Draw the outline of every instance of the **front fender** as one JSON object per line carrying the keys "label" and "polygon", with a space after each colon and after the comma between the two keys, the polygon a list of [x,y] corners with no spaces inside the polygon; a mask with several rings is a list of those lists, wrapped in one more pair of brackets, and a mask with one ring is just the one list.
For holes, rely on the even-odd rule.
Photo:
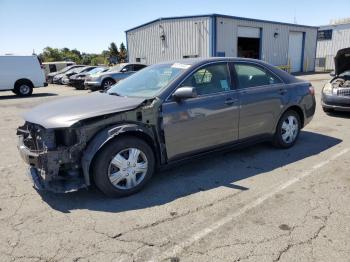
{"label": "front fender", "polygon": [[154,136],[151,131],[147,128],[140,125],[134,124],[123,124],[109,127],[97,133],[88,144],[83,154],[81,162],[84,178],[86,185],[91,185],[90,176],[90,167],[94,157],[101,148],[112,139],[121,134],[129,132],[140,132],[148,136],[154,140]]}

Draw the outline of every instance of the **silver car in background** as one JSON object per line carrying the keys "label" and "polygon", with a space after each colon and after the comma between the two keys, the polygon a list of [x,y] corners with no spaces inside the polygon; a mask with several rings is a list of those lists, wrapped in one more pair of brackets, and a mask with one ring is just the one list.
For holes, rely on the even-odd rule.
{"label": "silver car in background", "polygon": [[119,81],[128,77],[134,73],[146,67],[148,65],[137,63],[123,63],[115,66],[111,68],[106,72],[91,75],[87,77],[84,84],[86,89],[91,89],[89,90],[95,91],[100,89],[105,90]]}

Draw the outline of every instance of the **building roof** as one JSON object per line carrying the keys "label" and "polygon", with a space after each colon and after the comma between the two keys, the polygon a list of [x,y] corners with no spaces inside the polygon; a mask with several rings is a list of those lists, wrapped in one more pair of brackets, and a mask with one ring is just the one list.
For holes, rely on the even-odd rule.
{"label": "building roof", "polygon": [[317,29],[319,27],[315,26],[301,25],[297,24],[281,22],[278,22],[266,20],[257,19],[249,18],[234,16],[219,14],[214,14],[216,13],[212,14],[195,15],[191,16],[179,16],[169,17],[159,18],[151,21],[132,28],[125,31],[127,33],[134,30],[148,25],[153,23],[162,21],[166,20],[183,19],[190,18],[211,17],[215,17],[228,18],[240,20],[252,21],[266,23],[270,23],[283,25],[296,26],[309,28],[313,28]]}

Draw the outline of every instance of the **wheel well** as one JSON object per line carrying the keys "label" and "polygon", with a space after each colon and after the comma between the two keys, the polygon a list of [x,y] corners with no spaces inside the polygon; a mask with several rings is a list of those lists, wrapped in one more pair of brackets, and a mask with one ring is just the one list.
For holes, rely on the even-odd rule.
{"label": "wheel well", "polygon": [[106,145],[115,140],[115,139],[119,139],[123,137],[128,137],[133,136],[143,140],[144,141],[149,145],[154,153],[155,161],[155,166],[157,166],[159,162],[159,153],[153,140],[150,136],[142,132],[136,131],[127,131],[127,132],[119,134],[115,136],[106,143],[96,152],[91,160],[89,167],[90,166],[89,170],[90,184],[94,184],[94,183],[91,170],[92,170],[91,166],[93,165],[96,158],[96,157],[101,149],[102,148]]}
{"label": "wheel well", "polygon": [[33,89],[33,85],[34,86],[32,82],[28,79],[22,78],[24,79],[20,79],[15,82],[14,86],[15,88],[21,84],[29,84]]}
{"label": "wheel well", "polygon": [[108,80],[113,80],[111,81],[116,82],[113,78],[109,77],[105,77],[107,78],[103,79],[102,83]]}
{"label": "wheel well", "polygon": [[299,115],[301,123],[301,127],[304,127],[304,115],[302,109],[298,106],[292,106],[288,108],[285,112],[289,111],[287,110],[292,110],[296,112]]}

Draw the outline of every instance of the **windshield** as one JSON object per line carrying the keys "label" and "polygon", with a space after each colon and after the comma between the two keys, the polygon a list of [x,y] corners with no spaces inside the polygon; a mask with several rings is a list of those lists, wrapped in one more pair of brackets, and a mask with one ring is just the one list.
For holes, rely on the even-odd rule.
{"label": "windshield", "polygon": [[157,96],[166,86],[186,69],[186,68],[176,66],[176,64],[158,64],[146,68],[136,73],[114,85],[106,92],[110,94],[115,94],[123,96],[140,97],[144,97],[149,98]]}
{"label": "windshield", "polygon": [[66,67],[56,72],[59,73],[63,73],[68,71],[74,68],[74,66],[70,66]]}
{"label": "windshield", "polygon": [[124,65],[119,64],[119,65],[114,66],[109,69],[108,71],[111,72],[118,72],[122,69]]}
{"label": "windshield", "polygon": [[96,68],[95,68],[89,71],[88,73],[90,74],[94,74],[99,72],[103,72],[103,71],[108,69],[102,67],[98,67]]}

